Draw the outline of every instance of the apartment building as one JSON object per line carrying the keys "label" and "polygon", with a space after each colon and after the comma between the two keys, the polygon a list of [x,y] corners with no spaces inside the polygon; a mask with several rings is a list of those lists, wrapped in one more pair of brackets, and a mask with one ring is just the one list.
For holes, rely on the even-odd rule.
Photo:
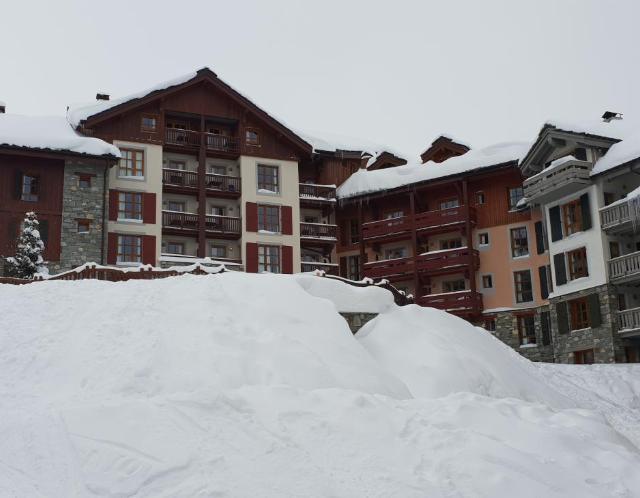
{"label": "apartment building", "polygon": [[320,262],[332,262],[331,227],[323,222],[332,220],[336,189],[324,188],[317,178],[312,145],[221,80],[208,67],[195,72],[127,97],[112,100],[106,95],[98,95],[99,101],[91,105],[69,109],[68,119],[81,133],[110,141],[122,151],[122,160],[109,176],[110,191],[108,260],[111,264],[126,265],[145,263],[167,266],[190,262],[207,257],[233,265],[241,265],[248,272],[268,271],[290,273],[301,271],[303,249],[317,252]]}
{"label": "apartment building", "polygon": [[90,261],[106,265],[106,177],[120,155],[117,148],[101,140],[80,136],[75,133],[63,117],[30,117],[5,113],[5,106],[0,106],[0,275],[3,275],[3,258],[15,255],[17,238],[26,212],[33,211],[38,215],[40,232],[45,248],[43,256],[51,272],[65,271]]}
{"label": "apartment building", "polygon": [[548,123],[542,128],[536,141],[521,162],[521,169],[525,177],[524,188],[527,204],[541,208],[548,238],[553,291],[550,297],[550,305],[555,361],[563,363],[589,363],[638,361],[638,339],[639,335],[637,277],[638,250],[633,196],[628,197],[640,184],[637,160],[640,153],[633,154],[634,140],[620,142],[626,135],[623,124],[598,122],[591,125],[559,124]]}

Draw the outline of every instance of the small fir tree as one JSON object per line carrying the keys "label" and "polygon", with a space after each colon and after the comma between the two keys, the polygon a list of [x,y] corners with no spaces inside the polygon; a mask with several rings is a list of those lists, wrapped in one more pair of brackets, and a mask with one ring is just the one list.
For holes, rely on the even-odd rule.
{"label": "small fir tree", "polygon": [[8,273],[13,276],[19,278],[32,279],[35,274],[44,270],[44,261],[42,255],[44,248],[44,244],[40,237],[39,224],[35,212],[28,212],[25,216],[21,233],[17,240],[17,246],[16,255],[13,257],[6,258]]}

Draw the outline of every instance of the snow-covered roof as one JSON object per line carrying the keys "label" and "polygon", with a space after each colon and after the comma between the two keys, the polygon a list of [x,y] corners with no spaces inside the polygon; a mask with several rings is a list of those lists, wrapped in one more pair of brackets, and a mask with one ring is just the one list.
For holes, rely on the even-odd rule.
{"label": "snow-covered roof", "polygon": [[606,154],[597,161],[592,170],[591,175],[597,175],[633,160],[640,158],[640,127],[633,133],[631,133],[621,141],[610,147]]}
{"label": "snow-covered roof", "polygon": [[196,77],[198,71],[194,71],[173,79],[162,82],[141,91],[119,98],[114,99],[97,101],[90,104],[79,104],[70,106],[67,112],[67,119],[75,128],[83,121],[94,115],[101,113],[112,108],[130,101],[143,98],[156,91],[163,90],[182,84]]}
{"label": "snow-covered roof", "polygon": [[63,116],[28,116],[13,114],[0,114],[0,145],[22,147],[44,150],[62,151],[99,156],[109,155],[120,158],[120,152],[118,148],[100,139],[82,136],[75,131]]}
{"label": "snow-covered roof", "polygon": [[459,140],[452,135],[447,133],[443,133],[434,138],[420,155],[422,156],[424,154],[434,145],[434,143],[440,139],[447,139],[456,144],[464,146],[471,150],[471,145],[463,141]]}
{"label": "snow-covered roof", "polygon": [[559,119],[550,119],[545,122],[544,128],[550,126],[554,127],[560,130],[576,133],[599,136],[620,140],[624,138],[632,130],[637,127],[632,121],[627,119],[613,120],[609,123],[605,122],[601,119],[595,119],[580,121],[574,121]]}
{"label": "snow-covered roof", "polygon": [[525,142],[513,142],[497,144],[483,148],[471,150],[464,155],[451,158],[441,163],[431,164],[415,163],[386,169],[370,171],[361,169],[348,178],[337,190],[337,198],[347,198],[359,195],[397,188],[403,186],[426,181],[433,180],[477,170],[513,161],[519,161],[528,151],[530,144]]}

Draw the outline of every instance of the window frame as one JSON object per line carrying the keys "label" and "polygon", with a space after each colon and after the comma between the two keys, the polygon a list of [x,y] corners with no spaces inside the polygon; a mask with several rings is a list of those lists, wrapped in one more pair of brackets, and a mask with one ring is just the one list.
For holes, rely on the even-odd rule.
{"label": "window frame", "polygon": [[[508,187],[507,191],[509,211],[517,210],[517,205],[520,200],[524,197],[524,191],[522,186],[518,186],[516,187]],[[519,191],[520,195],[514,195],[512,194],[517,191]]]}
{"label": "window frame", "polygon": [[[78,188],[83,189],[87,189],[92,188],[93,184],[92,177],[95,175],[89,174],[78,173],[77,175],[78,179]],[[84,186],[83,183],[87,183]]]}
{"label": "window frame", "polygon": [[[184,242],[172,241],[167,241],[165,251],[167,254],[184,255],[185,255],[185,244]],[[181,248],[182,249],[178,252],[170,251],[169,248],[171,246],[180,246]]]}
{"label": "window frame", "polygon": [[351,245],[360,243],[360,228],[359,224],[358,219],[352,217],[349,221],[349,239]]}
{"label": "window frame", "polygon": [[[227,259],[228,249],[226,245],[212,243],[209,247],[209,257],[214,258],[220,258]],[[223,249],[224,251],[224,255],[222,256],[214,254],[214,249]]]}
{"label": "window frame", "polygon": [[[450,197],[452,198],[448,198],[442,199],[438,202],[439,210],[442,211],[450,209],[454,209],[460,207],[460,201],[458,197]],[[448,204],[452,204],[453,205],[448,205]]]}
{"label": "window frame", "polygon": [[[76,219],[76,233],[81,234],[86,234],[90,233],[91,229],[91,220],[87,219]],[[86,230],[81,230],[81,226],[86,227]]]}
{"label": "window frame", "polygon": [[582,208],[579,198],[561,205],[562,217],[562,225],[564,237],[566,237],[583,231]]}
{"label": "window frame", "polygon": [[[442,281],[442,292],[445,293],[463,292],[463,291],[467,290],[466,285],[466,279],[462,278],[463,279],[458,279],[446,280]],[[457,285],[451,285],[455,283]],[[458,284],[462,284],[460,289],[460,285]]]}
{"label": "window frame", "polygon": [[[282,229],[281,206],[269,204],[258,204],[257,209],[258,227],[258,231],[269,232],[276,234],[280,234]],[[269,223],[274,221],[274,219],[277,219],[277,225],[274,226],[275,229],[269,228]]]}
{"label": "window frame", "polygon": [[[21,179],[20,200],[26,202],[38,202],[40,199],[40,175],[29,173],[21,173]],[[25,181],[27,178],[32,179],[28,182],[29,184],[29,191],[24,190],[27,185]]]}
{"label": "window frame", "polygon": [[570,281],[589,276],[587,255],[586,254],[586,248],[585,246],[566,252],[566,256],[569,278]]}
{"label": "window frame", "polygon": [[360,255],[351,255],[347,257],[347,279],[355,281],[359,281],[361,279],[360,272]]}
{"label": "window frame", "polygon": [[[158,130],[158,126],[159,116],[152,114],[142,114],[141,117],[140,126],[141,132],[148,133],[156,133]],[[153,127],[145,126],[145,120],[153,120]]]}
{"label": "window frame", "polygon": [[440,250],[451,250],[455,249],[462,248],[462,237],[453,238],[441,239],[439,243]]}
{"label": "window frame", "polygon": [[[258,273],[262,273],[266,272],[271,273],[281,273],[282,265],[282,254],[281,247],[277,245],[258,244]],[[276,252],[275,256],[269,253],[273,250]],[[272,271],[274,266],[277,271]]]}
{"label": "window frame", "polygon": [[[119,191],[118,194],[118,210],[117,221],[128,221],[143,222],[143,207],[144,197],[143,193],[139,192]],[[131,197],[132,201],[126,201],[129,196]],[[132,209],[128,212],[128,205]],[[134,217],[137,213],[139,217]],[[128,214],[132,214],[133,216],[128,216]]]}
{"label": "window frame", "polygon": [[[256,191],[261,195],[280,195],[281,192],[280,165],[261,164],[257,164],[256,169]],[[271,174],[268,175],[263,172],[261,174],[261,169],[266,169],[275,170],[275,176]],[[276,180],[272,183],[263,181],[268,178]],[[275,190],[268,187],[275,186]]]}
{"label": "window frame", "polygon": [[[510,234],[511,254],[512,258],[520,258],[530,256],[529,243],[528,231],[527,226],[521,226],[517,227],[510,228]],[[518,232],[521,232],[524,231],[524,235],[525,245],[518,245],[516,241],[523,241],[522,236],[518,237],[514,235]],[[526,253],[516,254],[516,250],[521,250],[524,248],[526,251]]]}
{"label": "window frame", "polygon": [[[245,129],[245,144],[254,147],[260,147],[260,134],[258,128],[249,127]],[[254,134],[255,138],[250,138],[250,134]]]}
{"label": "window frame", "polygon": [[475,198],[476,202],[476,205],[485,205],[486,203],[486,196],[484,191],[477,191],[476,194]]}
{"label": "window frame", "polygon": [[537,344],[537,339],[535,331],[535,314],[531,313],[525,314],[517,315],[517,324],[518,334],[520,346]]}
{"label": "window frame", "polygon": [[[120,179],[128,179],[145,180],[145,151],[142,149],[138,149],[123,147],[120,148],[122,156],[118,163],[117,177]],[[123,174],[123,169],[125,172],[130,171],[134,173],[140,172],[142,174]],[[127,166],[123,166],[123,160],[126,164],[131,160],[131,169]],[[140,168],[138,168],[138,156],[141,156],[140,163]],[[132,155],[129,159],[128,155]]]}
{"label": "window frame", "polygon": [[[485,247],[490,245],[490,239],[489,232],[482,232],[478,233],[478,243],[480,247]],[[483,236],[486,237],[486,242],[482,242]]]}
{"label": "window frame", "polygon": [[[485,289],[493,289],[493,275],[491,274],[483,274],[481,278],[482,288]],[[487,281],[490,285],[486,285]]]}
{"label": "window frame", "polygon": [[[514,271],[513,274],[514,289],[515,293],[516,303],[528,303],[534,301],[533,284],[533,280],[530,269],[523,269],[525,270]],[[524,288],[526,281],[517,279],[519,275],[524,275],[528,273],[528,281],[529,289]],[[529,299],[525,299],[526,295],[530,297]]]}
{"label": "window frame", "polygon": [[[117,263],[127,264],[132,263],[142,263],[142,236],[137,235],[123,234],[118,234],[117,243],[117,257],[116,259]],[[133,247],[133,252],[137,256],[137,260],[125,260],[122,256],[128,254],[122,250],[125,246],[128,247]],[[134,244],[124,244],[125,240],[134,242]]]}
{"label": "window frame", "polygon": [[591,322],[588,298],[584,296],[576,298],[567,301],[569,309],[569,319],[570,331],[575,331],[591,328]]}

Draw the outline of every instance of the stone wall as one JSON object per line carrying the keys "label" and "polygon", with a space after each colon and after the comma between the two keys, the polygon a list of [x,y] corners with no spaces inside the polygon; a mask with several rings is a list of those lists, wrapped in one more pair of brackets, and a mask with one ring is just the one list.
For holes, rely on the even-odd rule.
{"label": "stone wall", "polygon": [[[61,257],[59,262],[54,262],[49,265],[50,274],[68,270],[88,262],[95,262],[99,264],[104,264],[106,260],[106,249],[105,216],[108,216],[106,190],[105,185],[104,166],[95,166],[76,161],[67,161],[64,173],[63,206],[61,236]],[[80,187],[78,174],[91,175],[91,187]],[[89,233],[78,233],[78,220],[89,220]]]}
{"label": "stone wall", "polygon": [[[574,363],[574,352],[587,349],[594,349],[594,359],[596,363],[602,363],[623,362],[625,356],[622,341],[618,335],[617,330],[616,312],[618,308],[617,297],[613,285],[606,284],[601,286],[595,287],[558,297],[550,299],[552,332],[556,363]],[[560,334],[558,328],[558,320],[556,310],[557,303],[589,295],[597,292],[599,300],[601,320],[600,326],[574,331],[570,331],[566,334]]]}
{"label": "stone wall", "polygon": [[351,331],[354,334],[363,326],[368,322],[377,316],[377,313],[346,312],[340,312],[347,322]]}
{"label": "stone wall", "polygon": [[[550,309],[547,305],[530,310],[508,311],[495,313],[496,321],[496,329],[493,333],[497,338],[512,348],[531,361],[554,362],[554,351],[553,342],[549,345],[543,345],[543,341],[541,313]],[[526,311],[534,312],[534,318],[536,338],[536,345],[521,345],[518,330],[518,312],[522,313]]]}

